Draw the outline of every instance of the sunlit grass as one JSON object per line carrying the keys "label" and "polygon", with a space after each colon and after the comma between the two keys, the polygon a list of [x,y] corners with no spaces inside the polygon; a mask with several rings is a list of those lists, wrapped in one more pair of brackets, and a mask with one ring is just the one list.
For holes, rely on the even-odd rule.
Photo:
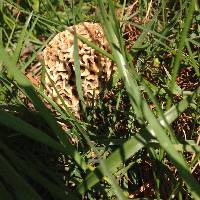
{"label": "sunlit grass", "polygon": [[[168,1],[160,1],[156,2],[143,0],[134,5],[130,1],[116,2],[110,1],[83,1],[68,3],[64,1],[53,2],[36,0],[32,5],[29,0],[22,4],[11,1],[1,1],[0,6],[2,21],[0,28],[0,85],[2,94],[0,96],[0,124],[2,128],[0,139],[0,174],[2,178],[2,186],[0,190],[4,199],[45,199],[49,197],[56,199],[100,199],[127,199],[132,196],[136,198],[174,199],[200,199],[199,180],[193,171],[198,165],[200,150],[198,143],[199,109],[199,97],[200,91],[198,84],[195,90],[185,90],[181,88],[176,80],[180,79],[179,70],[183,66],[191,66],[196,77],[199,78],[199,59],[198,52],[200,45],[198,41],[199,28],[198,21],[199,11],[197,1],[192,0],[189,5],[187,1],[182,1],[172,4]],[[35,62],[39,62],[37,55],[57,32],[65,29],[67,25],[72,25],[87,20],[101,23],[111,51],[107,52],[94,43],[75,33],[74,42],[74,60],[77,90],[82,106],[83,118],[77,119],[70,111],[54,85],[58,97],[62,103],[62,108],[45,94],[45,83],[41,80],[40,86],[35,86],[26,76],[27,72]],[[85,106],[81,83],[78,47],[78,39],[94,49],[114,62],[117,68],[107,88],[100,94],[100,98],[91,109]],[[188,109],[192,111],[191,116],[195,124],[193,130],[187,130],[187,138],[183,141],[172,124]],[[127,49],[127,43],[123,36],[122,25],[136,27],[141,32],[131,44],[131,48]],[[140,18],[141,24],[132,21],[130,16],[126,16],[126,5],[133,6],[133,15]],[[34,50],[23,60],[22,50],[31,46]],[[49,76],[44,68],[44,64],[41,60],[40,75],[42,80],[45,73]],[[41,145],[40,155],[34,155],[34,145]],[[48,160],[55,168],[48,167],[45,159],[39,156],[48,155]],[[145,162],[152,171],[145,170],[145,174],[141,174]],[[153,75],[148,78],[146,68],[150,68]],[[116,8],[122,9],[120,16],[116,16]],[[144,180],[143,176],[150,177],[153,180]],[[40,191],[46,190],[46,198]],[[167,73],[154,76],[154,73]],[[156,80],[163,77],[162,83]],[[20,149],[23,144],[27,150]],[[139,190],[144,187],[143,193]],[[149,186],[151,191],[146,191]]]}

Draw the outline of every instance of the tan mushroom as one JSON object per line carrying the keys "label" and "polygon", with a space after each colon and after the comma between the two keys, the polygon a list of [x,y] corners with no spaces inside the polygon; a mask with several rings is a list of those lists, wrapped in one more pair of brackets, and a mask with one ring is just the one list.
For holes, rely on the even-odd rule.
{"label": "tan mushroom", "polygon": [[[57,90],[64,100],[69,109],[77,115],[75,116],[79,116],[79,109],[80,111],[78,92],[77,94],[74,67],[74,50],[73,41],[74,43],[73,27],[68,27],[67,30],[57,34],[50,42],[44,50],[43,52],[43,56],[47,72],[52,80]],[[94,96],[94,99],[98,99],[98,97],[103,79],[103,83],[109,80],[114,69],[113,64],[109,59],[101,55],[93,49],[79,40],[78,39],[79,58],[81,73],[82,87],[85,101],[89,106]],[[108,52],[108,44],[104,36],[103,31],[101,27],[98,23],[84,22],[79,24],[75,26],[77,34],[83,36]],[[47,75],[45,76],[46,90],[46,94],[59,104],[62,106],[62,104],[57,95]]]}

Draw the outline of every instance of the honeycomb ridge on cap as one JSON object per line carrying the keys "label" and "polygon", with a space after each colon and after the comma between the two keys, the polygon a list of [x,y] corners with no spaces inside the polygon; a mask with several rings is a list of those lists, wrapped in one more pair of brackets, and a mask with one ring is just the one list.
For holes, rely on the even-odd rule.
{"label": "honeycomb ridge on cap", "polygon": [[[49,43],[43,51],[43,57],[45,65],[46,70],[54,84],[59,93],[70,110],[77,116],[79,116],[80,107],[79,106],[79,99],[76,86],[74,67],[74,44],[73,25],[66,30],[57,34]],[[85,101],[89,106],[93,98],[97,100],[102,84],[109,80],[114,69],[113,64],[107,57],[101,55],[95,50],[90,47],[79,40],[78,41],[78,45],[80,68],[81,72],[82,88]],[[85,22],[75,25],[76,31],[77,33],[107,51],[108,51],[108,43],[104,36],[104,34],[100,24],[96,23],[88,22]],[[56,93],[56,92],[47,75],[45,75],[45,84],[46,88],[45,93],[57,103],[62,106],[62,104]]]}

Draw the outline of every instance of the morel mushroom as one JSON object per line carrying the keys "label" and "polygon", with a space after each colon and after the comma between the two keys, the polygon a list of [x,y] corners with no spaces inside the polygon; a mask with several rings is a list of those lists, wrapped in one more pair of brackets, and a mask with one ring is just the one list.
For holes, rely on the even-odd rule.
{"label": "morel mushroom", "polygon": [[[43,52],[43,56],[47,72],[48,73],[56,88],[70,110],[75,113],[76,116],[79,116],[80,107],[79,106],[79,99],[76,86],[74,67],[74,36],[73,32],[74,28],[73,26],[67,28],[67,30],[57,34],[50,42],[44,50]],[[102,83],[107,82],[110,78],[113,71],[113,64],[107,57],[103,56],[93,49],[79,40],[78,41],[79,59],[81,72],[82,88],[84,96],[85,101],[89,106],[93,98],[98,100],[98,97]],[[75,26],[77,34],[81,35],[105,50],[108,50],[108,43],[104,36],[101,26],[97,23],[84,22],[79,24]],[[57,95],[52,83],[46,74],[45,78],[46,88],[46,94],[50,97],[56,102],[62,106],[62,104]]]}

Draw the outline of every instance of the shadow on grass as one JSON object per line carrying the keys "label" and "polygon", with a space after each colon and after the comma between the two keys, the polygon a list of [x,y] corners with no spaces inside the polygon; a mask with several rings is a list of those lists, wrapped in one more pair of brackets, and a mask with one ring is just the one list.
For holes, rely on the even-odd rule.
{"label": "shadow on grass", "polygon": [[[69,180],[70,180],[69,170],[66,170],[66,166],[73,169],[73,162],[71,162],[69,157],[65,156],[61,153],[47,146],[32,139],[27,137],[21,133],[17,131],[14,127],[10,127],[0,124],[1,133],[0,136],[0,153],[1,155],[19,176],[23,180],[25,181],[25,184],[32,188],[42,199],[65,199],[69,197],[71,199],[77,199],[75,194],[71,194],[69,190],[73,189],[72,185]],[[4,108],[0,107],[16,117],[28,123],[52,137],[51,130],[44,120],[40,116],[39,112],[30,111],[22,106],[7,106],[7,110],[4,105]],[[16,194],[17,191],[15,187],[15,183],[1,176],[2,183],[12,197],[14,200],[18,194]],[[17,187],[23,187],[22,185],[20,186]]]}

